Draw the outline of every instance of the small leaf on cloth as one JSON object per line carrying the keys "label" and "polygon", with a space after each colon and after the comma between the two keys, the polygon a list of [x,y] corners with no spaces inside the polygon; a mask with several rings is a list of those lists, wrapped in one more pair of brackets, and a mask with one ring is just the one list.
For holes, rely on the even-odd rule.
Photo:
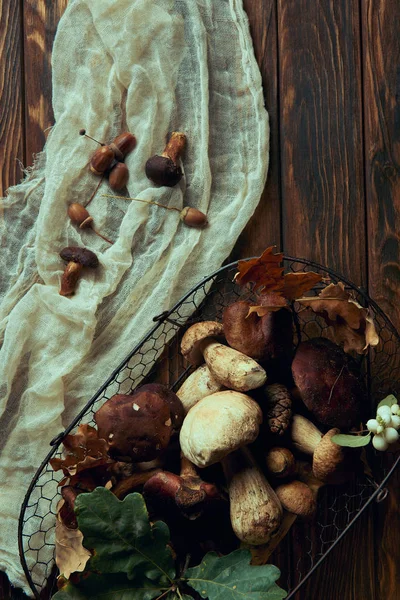
{"label": "small leaf on cloth", "polygon": [[55,558],[56,564],[60,572],[65,578],[69,578],[72,572],[82,572],[85,568],[87,562],[92,554],[82,545],[83,535],[78,529],[69,529],[57,518],[55,530]]}
{"label": "small leaf on cloth", "polygon": [[371,438],[371,433],[364,436],[351,435],[343,434],[337,434],[331,437],[331,441],[335,443],[340,446],[349,447],[353,447],[353,448],[365,446],[370,442]]}
{"label": "small leaf on cloth", "polygon": [[286,597],[287,593],[276,585],[276,581],[280,576],[280,570],[273,565],[255,566],[250,565],[251,554],[249,550],[239,549],[226,556],[219,557],[216,553],[211,552],[206,555],[199,566],[187,570],[185,577],[189,585],[193,588],[204,598],[211,600],[280,600]]}
{"label": "small leaf on cloth", "polygon": [[94,555],[90,563],[90,568],[105,573],[126,573],[129,579],[138,578],[149,580],[154,582],[162,587],[168,587],[175,575],[174,563],[170,549],[167,545],[170,541],[169,530],[165,523],[158,521],[152,526],[149,522],[149,517],[143,497],[137,493],[130,494],[122,501],[118,500],[112,492],[104,488],[98,487],[93,492],[82,494],[76,498],[75,507],[79,528],[84,536],[84,543],[86,547],[94,550]]}
{"label": "small leaf on cloth", "polygon": [[238,272],[235,277],[235,280],[238,285],[244,285],[251,282],[254,283],[254,291],[261,289],[272,291],[283,290],[283,268],[281,265],[283,258],[283,253],[273,254],[275,246],[271,246],[265,250],[259,258],[238,262]]}
{"label": "small leaf on cloth", "polygon": [[68,477],[74,476],[81,471],[101,466],[112,462],[108,454],[108,450],[109,446],[106,440],[99,438],[97,430],[87,424],[79,425],[77,434],[69,434],[64,438],[63,443],[66,455],[64,459],[54,458],[50,459],[50,464],[55,471],[62,469],[64,474]]}
{"label": "small leaf on cloth", "polygon": [[53,600],[152,600],[159,597],[168,587],[160,587],[148,581],[137,580],[131,581],[123,574],[112,574],[102,575],[91,573],[86,577],[83,577],[79,583],[73,583],[68,581],[64,587],[53,596]]}
{"label": "small leaf on cloth", "polygon": [[355,351],[359,354],[364,354],[367,350],[369,346],[376,346],[379,342],[379,338],[377,334],[373,320],[370,316],[368,309],[364,308],[356,302],[346,290],[343,283],[339,282],[338,284],[331,284],[322,290],[319,296],[314,297],[298,298],[299,303],[310,308],[316,313],[321,314],[328,324],[332,326],[334,331],[335,340],[338,344],[342,344],[345,352]]}
{"label": "small leaf on cloth", "polygon": [[387,406],[391,407],[393,404],[397,404],[398,402],[396,397],[392,394],[390,394],[381,401],[379,403],[377,408],[381,407],[382,406]]}

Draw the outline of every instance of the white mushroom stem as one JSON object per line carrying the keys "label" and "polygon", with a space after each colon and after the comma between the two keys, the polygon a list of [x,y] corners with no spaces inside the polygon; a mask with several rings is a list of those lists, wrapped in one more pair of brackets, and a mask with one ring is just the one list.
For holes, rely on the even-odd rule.
{"label": "white mushroom stem", "polygon": [[301,452],[308,454],[313,455],[316,448],[322,439],[323,435],[311,421],[300,415],[294,415],[292,420],[291,431],[291,437],[294,447]]}
{"label": "white mushroom stem", "polygon": [[254,460],[247,448],[242,448],[224,458],[222,463],[227,482],[230,501],[230,514],[232,527],[237,537],[246,544],[259,545],[269,542],[279,531],[283,516],[282,506],[275,493],[262,473],[256,465]]}
{"label": "white mushroom stem", "polygon": [[201,342],[201,349],[206,363],[213,375],[221,384],[229,389],[244,392],[260,387],[266,382],[267,378],[265,370],[253,359],[235,350],[216,341],[211,338],[207,338]]}
{"label": "white mushroom stem", "polygon": [[188,377],[176,393],[181,401],[186,413],[201,399],[209,395],[219,391],[223,388],[222,384],[212,375],[207,365],[202,365]]}

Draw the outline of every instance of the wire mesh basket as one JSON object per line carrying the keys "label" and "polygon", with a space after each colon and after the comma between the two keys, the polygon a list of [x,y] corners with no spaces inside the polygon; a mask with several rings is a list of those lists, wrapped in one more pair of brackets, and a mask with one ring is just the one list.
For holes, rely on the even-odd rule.
{"label": "wire mesh basket", "polygon": [[[155,325],[112,374],[65,431],[57,435],[51,442],[52,449],[37,471],[26,494],[20,513],[18,538],[21,563],[35,598],[49,598],[53,592],[57,570],[55,566],[55,521],[56,509],[60,496],[58,484],[63,475],[59,472],[54,472],[49,463],[49,458],[62,456],[62,439],[82,423],[94,424],[94,413],[104,402],[115,394],[131,393],[139,384],[154,382],[163,383],[176,391],[193,368],[187,366],[179,351],[180,341],[185,329],[198,320],[221,320],[224,307],[241,297],[246,292],[232,281],[237,268],[237,263],[231,263],[218,270],[203,280],[189,292],[170,310],[154,318]],[[280,585],[289,591],[288,598],[300,598],[297,592],[373,500],[383,500],[386,494],[385,485],[400,460],[396,453],[376,453],[369,445],[367,449],[371,475],[359,474],[352,483],[340,487],[328,486],[320,491],[317,514],[312,523],[296,522],[269,560],[281,569]],[[381,343],[375,348],[371,348],[368,354],[359,358],[361,368],[368,392],[368,400],[372,415],[378,402],[388,394],[400,395],[400,337],[390,321],[366,293],[330,269],[304,259],[284,257],[285,272],[313,270],[329,278],[334,283],[341,281],[361,305],[370,309]],[[323,319],[314,313],[303,309],[294,303],[294,343],[317,337],[330,337],[331,331]],[[324,285],[318,284],[311,293],[317,294]]]}

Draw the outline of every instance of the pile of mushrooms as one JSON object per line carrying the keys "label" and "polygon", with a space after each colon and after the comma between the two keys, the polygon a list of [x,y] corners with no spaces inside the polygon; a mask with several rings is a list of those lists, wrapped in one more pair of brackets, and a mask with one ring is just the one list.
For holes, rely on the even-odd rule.
{"label": "pile of mushrooms", "polygon": [[[188,375],[175,394],[164,385],[153,383],[141,386],[130,394],[113,396],[98,409],[94,416],[99,440],[107,450],[105,461],[96,460],[96,471],[91,474],[92,478],[100,477],[120,499],[132,491],[142,491],[152,519],[166,520],[171,530],[173,545],[195,552],[193,544],[198,542],[198,548],[209,549],[210,535],[217,550],[224,551],[220,544],[228,529],[231,533],[230,543],[246,545],[252,550],[254,563],[265,561],[296,519],[312,519],[316,512],[319,489],[324,485],[341,484],[351,478],[351,465],[346,450],[333,442],[332,437],[340,431],[334,420],[347,424],[355,418],[362,391],[349,360],[343,357],[339,347],[335,347],[330,360],[330,342],[314,340],[300,344],[295,353],[287,314],[261,319],[252,314],[249,323],[242,325],[249,304],[239,301],[225,310],[223,322],[209,321],[195,323],[186,330],[181,341],[181,352],[188,365]],[[318,394],[327,399],[327,382],[340,378],[339,390],[348,390],[348,407],[340,405],[336,396],[332,407],[318,405]],[[87,488],[70,478],[63,494],[69,520],[76,495],[90,490],[91,479]],[[293,383],[271,376],[270,366],[276,359],[286,363],[280,374],[293,369]],[[274,339],[279,333],[278,323],[286,328],[283,344]],[[62,256],[69,262],[77,260],[77,252],[68,251]],[[310,365],[306,360],[316,352],[321,354]],[[319,417],[319,427],[313,421],[313,414]]]}

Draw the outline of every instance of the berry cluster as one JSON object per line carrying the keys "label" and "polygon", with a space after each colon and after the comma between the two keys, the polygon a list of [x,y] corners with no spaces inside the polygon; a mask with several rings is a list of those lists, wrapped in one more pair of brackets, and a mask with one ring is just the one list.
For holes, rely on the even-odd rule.
{"label": "berry cluster", "polygon": [[388,448],[389,444],[395,443],[399,438],[398,430],[400,429],[400,406],[396,403],[391,406],[392,407],[386,405],[380,406],[377,410],[377,414],[375,419],[370,419],[367,423],[367,429],[374,434],[372,441],[375,450],[384,451]]}

